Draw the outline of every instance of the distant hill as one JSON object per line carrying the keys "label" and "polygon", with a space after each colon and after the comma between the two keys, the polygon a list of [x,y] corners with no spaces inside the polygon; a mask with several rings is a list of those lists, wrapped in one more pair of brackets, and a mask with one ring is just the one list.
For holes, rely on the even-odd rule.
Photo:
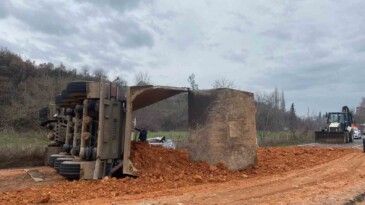
{"label": "distant hill", "polygon": [[75,80],[95,80],[96,76],[85,75],[77,73],[76,70],[67,70],[64,65],[55,66],[51,63],[36,65],[34,61],[28,60],[24,60],[19,56],[7,50],[2,49],[0,53],[0,129],[38,129],[38,110],[49,103],[54,101],[54,97],[64,89],[68,82]]}

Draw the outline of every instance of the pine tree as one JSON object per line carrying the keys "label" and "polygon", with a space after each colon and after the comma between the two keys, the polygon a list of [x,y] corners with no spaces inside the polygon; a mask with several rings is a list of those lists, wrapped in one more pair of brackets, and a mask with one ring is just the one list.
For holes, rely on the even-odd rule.
{"label": "pine tree", "polygon": [[280,105],[280,109],[285,112],[286,110],[285,106],[286,107],[284,93],[284,91],[281,92]]}
{"label": "pine tree", "polygon": [[295,132],[297,121],[297,117],[295,111],[294,103],[292,103],[289,111],[289,128],[293,135],[294,136],[295,136]]}
{"label": "pine tree", "polygon": [[276,86],[273,94],[274,100],[274,108],[278,109],[279,107],[279,96],[277,87]]}

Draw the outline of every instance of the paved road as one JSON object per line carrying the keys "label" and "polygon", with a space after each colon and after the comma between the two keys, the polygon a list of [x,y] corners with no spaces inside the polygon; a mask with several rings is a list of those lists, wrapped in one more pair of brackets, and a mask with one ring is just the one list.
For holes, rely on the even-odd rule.
{"label": "paved road", "polygon": [[[328,144],[312,143],[300,145],[298,146],[314,146],[331,147],[349,147],[354,148],[363,149],[363,144],[362,139],[353,139],[355,140],[351,143],[343,144]],[[363,137],[365,137],[364,135]]]}

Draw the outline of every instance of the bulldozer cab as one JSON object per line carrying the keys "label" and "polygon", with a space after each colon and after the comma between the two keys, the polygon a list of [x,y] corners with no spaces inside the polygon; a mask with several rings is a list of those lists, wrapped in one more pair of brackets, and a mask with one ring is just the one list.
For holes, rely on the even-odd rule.
{"label": "bulldozer cab", "polygon": [[344,129],[347,127],[352,125],[353,123],[352,115],[347,106],[345,106],[342,108],[342,112],[331,112],[327,114],[327,122],[328,124],[335,123],[339,123],[344,126],[343,127]]}
{"label": "bulldozer cab", "polygon": [[[328,113],[327,118],[327,123],[329,126],[330,131],[344,131],[348,125],[348,115],[347,117],[346,113],[340,112],[337,112],[333,113]],[[331,129],[335,128],[337,130],[331,130]],[[332,126],[335,125],[335,127]]]}
{"label": "bulldozer cab", "polygon": [[342,113],[329,113],[327,119],[327,123],[344,123],[345,119],[345,115]]}

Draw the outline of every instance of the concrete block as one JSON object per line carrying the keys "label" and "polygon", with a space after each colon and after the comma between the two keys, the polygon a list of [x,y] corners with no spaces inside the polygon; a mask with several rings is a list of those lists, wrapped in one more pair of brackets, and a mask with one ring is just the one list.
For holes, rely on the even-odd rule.
{"label": "concrete block", "polygon": [[222,163],[231,170],[240,170],[256,164],[257,158],[256,124],[255,117],[256,111],[253,93],[230,89],[214,89],[212,90],[205,90],[189,92],[189,156],[193,161],[201,160],[211,164],[215,164]]}

